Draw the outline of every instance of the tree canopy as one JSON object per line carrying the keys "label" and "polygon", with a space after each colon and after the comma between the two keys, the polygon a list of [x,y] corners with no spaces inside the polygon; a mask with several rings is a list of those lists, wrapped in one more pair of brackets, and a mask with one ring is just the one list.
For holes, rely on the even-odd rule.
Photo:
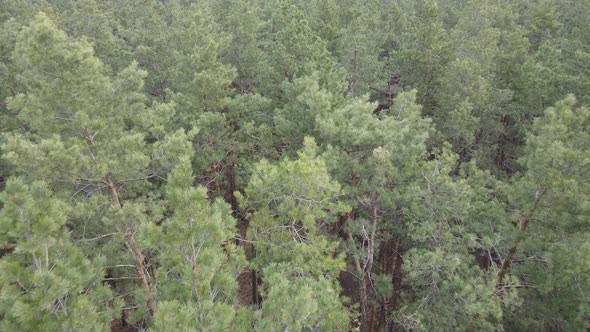
{"label": "tree canopy", "polygon": [[269,0],[44,0],[0,1],[0,331],[586,331],[590,327],[590,2],[561,0]]}

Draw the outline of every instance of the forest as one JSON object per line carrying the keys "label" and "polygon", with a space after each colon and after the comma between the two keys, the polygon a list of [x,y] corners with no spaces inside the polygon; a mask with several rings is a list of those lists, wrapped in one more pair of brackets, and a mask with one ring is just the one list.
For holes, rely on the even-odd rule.
{"label": "forest", "polygon": [[0,0],[0,331],[548,331],[590,331],[590,0]]}

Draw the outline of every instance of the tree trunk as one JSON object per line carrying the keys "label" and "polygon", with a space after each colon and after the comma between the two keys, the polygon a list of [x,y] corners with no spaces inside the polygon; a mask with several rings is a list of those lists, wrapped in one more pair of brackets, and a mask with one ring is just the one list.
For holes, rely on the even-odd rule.
{"label": "tree trunk", "polygon": [[400,301],[399,300],[401,284],[401,239],[398,237],[392,237],[386,241],[381,247],[379,258],[380,273],[390,275],[393,287],[393,291],[390,296],[383,296],[377,317],[377,324],[376,329],[379,330],[390,331],[394,329],[393,322],[391,315],[394,311],[398,309]]}
{"label": "tree trunk", "polygon": [[[145,258],[143,254],[139,249],[133,236],[133,233],[128,225],[124,225],[123,233],[128,247],[134,257],[137,274],[142,286],[146,291],[151,292],[151,289],[147,272],[145,265]],[[119,186],[111,181],[111,173],[107,173],[105,177],[105,181],[111,192],[111,196],[114,206],[119,209],[122,208],[119,198],[118,192]],[[148,300],[147,305],[151,314],[153,315],[155,309],[151,300]]]}
{"label": "tree trunk", "polygon": [[230,162],[232,163],[227,164],[224,171],[226,180],[226,185],[224,197],[225,201],[230,204],[232,209],[232,213],[235,218],[239,218],[238,209],[238,202],[234,192],[238,189],[237,188],[234,169],[236,168],[234,162]]}
{"label": "tree trunk", "polygon": [[358,258],[359,257],[355,257],[355,263],[357,272],[360,272],[361,276],[359,284],[359,300],[361,312],[360,323],[360,332],[370,332],[370,315],[368,295],[367,286],[368,281]]}
{"label": "tree trunk", "polygon": [[355,257],[355,263],[357,271],[360,276],[359,294],[361,311],[361,324],[360,328],[361,332],[368,332],[372,330],[372,322],[373,320],[372,309],[369,303],[369,295],[368,288],[371,284],[371,276],[374,260],[375,239],[378,214],[378,210],[377,206],[372,206],[372,216],[369,230],[364,229],[364,242],[366,242],[367,257],[362,266],[358,257]]}
{"label": "tree trunk", "polygon": [[505,291],[504,279],[509,272],[511,266],[514,259],[523,235],[527,229],[529,223],[537,208],[540,198],[542,194],[539,190],[535,194],[535,200],[532,208],[530,212],[522,218],[519,227],[519,234],[513,245],[510,249],[506,257],[502,262],[500,269],[497,274],[497,284],[496,282],[497,295],[502,296],[504,295]]}

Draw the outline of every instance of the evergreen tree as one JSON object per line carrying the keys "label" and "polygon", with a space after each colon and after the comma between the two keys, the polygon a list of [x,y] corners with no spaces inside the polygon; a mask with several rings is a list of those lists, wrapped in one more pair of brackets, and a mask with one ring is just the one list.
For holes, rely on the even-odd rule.
{"label": "evergreen tree", "polygon": [[304,137],[316,134],[316,121],[317,117],[327,114],[337,107],[343,105],[345,99],[338,95],[333,93],[326,89],[321,87],[319,80],[319,74],[316,72],[313,74],[296,79],[292,82],[286,82],[283,84],[284,90],[284,94],[288,101],[283,104],[282,107],[275,110],[274,121],[274,130],[279,139],[279,143],[285,150],[285,152],[293,151],[303,145]]}
{"label": "evergreen tree", "polygon": [[265,9],[271,12],[265,22],[266,26],[264,36],[263,50],[269,58],[270,71],[266,72],[262,80],[262,94],[270,98],[278,104],[288,101],[281,93],[283,81],[292,82],[295,78],[310,75],[314,72],[318,72],[321,86],[330,91],[337,93],[344,90],[341,78],[343,74],[340,70],[337,70],[323,40],[311,29],[309,23],[301,9],[285,0],[270,1]]}
{"label": "evergreen tree", "polygon": [[[177,152],[190,148],[185,134],[176,131],[163,137],[157,128],[168,121],[167,116],[157,117],[164,111],[170,111],[170,106],[154,104],[154,108],[146,108],[141,90],[143,72],[132,65],[112,79],[107,75],[108,71],[94,55],[88,42],[69,38],[43,14],[39,14],[33,23],[19,34],[14,54],[14,60],[19,71],[19,80],[27,92],[9,99],[9,107],[18,113],[18,119],[28,125],[28,135],[11,135],[3,146],[6,160],[14,166],[15,173],[20,175],[28,182],[44,180],[56,196],[70,202],[75,206],[68,216],[68,224],[74,238],[80,241],[80,249],[92,257],[102,254],[107,258],[107,265],[119,267],[106,271],[113,280],[134,280],[136,276],[145,291],[150,291],[150,283],[145,264],[146,260],[134,237],[137,225],[150,220],[159,220],[162,211],[157,192],[144,194],[159,183],[152,181],[164,174],[176,164]],[[154,135],[161,139],[152,144],[146,144],[147,131],[141,131],[146,127],[151,127]],[[124,294],[135,288],[135,284],[120,281],[117,290]]]}
{"label": "evergreen tree", "polygon": [[[337,243],[328,240],[322,231],[327,227],[337,213],[346,211],[346,207],[336,201],[340,190],[339,185],[331,180],[324,163],[322,159],[316,156],[317,150],[314,140],[307,138],[297,160],[291,161],[287,159],[275,166],[264,160],[258,164],[245,191],[244,206],[253,211],[248,232],[248,240],[253,242],[255,253],[251,261],[254,267],[262,273],[263,286],[263,305],[257,314],[256,327],[259,331],[272,330],[299,330],[303,329],[344,330],[348,324],[348,314],[339,300],[338,287],[335,280],[339,271],[344,267],[342,256],[335,254]],[[294,297],[290,296],[295,292],[299,294]]]}
{"label": "evergreen tree", "polygon": [[52,331],[74,331],[78,330],[103,331],[109,328],[111,319],[116,316],[121,308],[121,301],[114,301],[111,290],[102,283],[105,261],[104,257],[97,257],[91,261],[71,242],[66,224],[68,206],[52,196],[44,184],[37,182],[27,186],[22,179],[12,178],[8,183],[0,198],[4,205],[0,215],[0,245],[12,247],[13,252],[0,259],[0,329],[7,331],[41,330]]}
{"label": "evergreen tree", "polygon": [[[50,16],[57,24],[64,31],[70,36],[77,38],[84,38],[92,44],[95,54],[105,65],[110,66],[113,72],[118,72],[126,68],[132,60],[129,55],[129,51],[126,46],[126,41],[119,36],[119,22],[117,22],[115,11],[118,9],[114,4],[109,1],[93,0],[83,0],[80,1],[64,3],[65,8],[56,13],[55,17]],[[54,7],[61,7],[59,4],[54,2]]]}
{"label": "evergreen tree", "polygon": [[[523,297],[523,304],[510,321],[517,329],[570,330],[582,330],[588,328],[590,309],[587,287],[588,264],[585,254],[588,248],[582,241],[587,235],[589,215],[588,204],[589,184],[586,180],[589,154],[589,136],[590,114],[585,107],[576,108],[576,98],[570,95],[546,111],[543,117],[536,120],[527,140],[525,155],[520,159],[527,171],[514,183],[511,206],[514,210],[512,219],[516,229],[506,237],[507,245],[498,274],[496,286],[500,295],[511,292],[516,292]],[[523,312],[528,312],[527,316],[521,316]]]}
{"label": "evergreen tree", "polygon": [[339,299],[338,288],[331,279],[323,276],[313,277],[300,275],[303,271],[298,270],[290,264],[273,264],[264,269],[263,282],[265,289],[263,296],[264,300],[261,307],[254,315],[254,331],[277,331],[282,330],[305,331],[310,330],[333,331],[347,331],[350,318],[348,313]]}
{"label": "evergreen tree", "polygon": [[502,306],[514,299],[508,298],[501,300],[495,296],[497,270],[491,257],[496,254],[495,248],[502,243],[502,232],[511,230],[503,206],[491,199],[499,190],[500,185],[487,174],[478,170],[473,163],[463,167],[470,177],[451,177],[454,170],[457,156],[449,151],[448,146],[433,159],[421,166],[422,180],[417,180],[413,200],[405,205],[404,211],[408,216],[409,237],[413,240],[413,248],[405,255],[403,268],[409,281],[404,292],[404,308],[399,312],[400,322],[408,328],[468,331],[474,330],[494,331],[502,327]]}
{"label": "evergreen tree", "polygon": [[[345,236],[341,241],[341,248],[349,257],[349,271],[359,280],[358,285],[361,314],[360,321],[362,331],[369,331],[371,323],[373,307],[372,303],[379,302],[386,307],[400,299],[391,299],[396,296],[385,282],[381,294],[373,285],[379,280],[392,280],[391,271],[379,273],[375,267],[379,263],[381,247],[390,242],[397,242],[405,237],[405,219],[399,210],[401,202],[412,197],[411,190],[414,179],[418,176],[419,163],[425,156],[425,143],[430,131],[429,121],[420,117],[420,106],[415,104],[416,91],[401,93],[393,102],[393,106],[388,113],[378,117],[373,114],[374,105],[361,100],[353,100],[344,106],[317,118],[316,129],[326,149],[323,155],[329,170],[342,185],[346,203],[354,207],[350,214],[342,216],[341,223]],[[388,324],[392,324],[392,317],[388,317]]]}
{"label": "evergreen tree", "polygon": [[231,40],[226,47],[220,49],[221,58],[227,63],[231,64],[237,70],[237,75],[232,86],[238,93],[243,94],[257,91],[259,86],[262,84],[260,75],[267,71],[268,63],[268,58],[262,50],[261,46],[263,26],[259,8],[252,1],[244,0],[214,0],[211,5],[211,10],[222,30],[231,36]]}
{"label": "evergreen tree", "polygon": [[433,111],[439,104],[435,97],[439,89],[439,85],[446,70],[446,66],[450,58],[448,36],[439,17],[437,0],[418,0],[416,4],[415,13],[400,39],[399,49],[392,54],[392,64],[403,80],[403,86],[418,90],[418,97],[417,102],[425,107],[422,112],[426,115],[431,115]]}
{"label": "evergreen tree", "polygon": [[119,330],[127,325],[140,330],[327,330],[579,331],[589,329],[588,202],[588,106],[590,43],[590,2],[563,0],[143,0],[123,1],[101,0],[0,0],[0,330]]}
{"label": "evergreen tree", "polygon": [[375,1],[369,1],[361,6],[351,22],[347,22],[344,39],[345,41],[345,49],[343,58],[343,62],[348,73],[349,89],[349,94],[355,97],[374,92],[372,89],[384,89],[381,82],[386,82],[388,78],[387,74],[384,69],[384,65],[380,60],[380,56],[383,51],[382,46],[384,42],[381,37],[385,34],[380,33],[380,27],[379,16],[374,14],[378,11],[379,4]]}
{"label": "evergreen tree", "polygon": [[236,294],[236,278],[240,270],[243,254],[232,243],[235,231],[235,221],[227,204],[219,201],[212,204],[208,202],[205,189],[192,187],[192,175],[189,158],[183,158],[175,169],[170,175],[166,190],[170,208],[174,215],[159,226],[153,224],[142,231],[146,244],[150,244],[151,249],[158,253],[158,267],[155,272],[156,308],[154,319],[154,330],[164,331],[172,328],[184,330],[209,330],[218,331],[230,329],[234,325]]}
{"label": "evergreen tree", "polygon": [[[223,105],[222,101],[227,95],[227,88],[235,77],[234,69],[218,61],[220,45],[227,43],[226,36],[218,32],[214,25],[207,5],[204,1],[190,2],[175,0],[164,3],[150,0],[139,0],[130,2],[124,2],[118,10],[121,16],[120,37],[128,41],[132,58],[139,63],[140,67],[150,73],[146,82],[145,92],[161,101],[173,100],[177,103],[176,126],[189,129],[195,125],[201,112],[219,110]],[[137,7],[143,8],[138,12]]]}

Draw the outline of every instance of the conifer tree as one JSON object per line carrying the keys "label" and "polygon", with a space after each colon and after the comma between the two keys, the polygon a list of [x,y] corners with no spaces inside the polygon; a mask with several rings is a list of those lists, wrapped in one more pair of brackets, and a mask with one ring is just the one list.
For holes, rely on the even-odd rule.
{"label": "conifer tree", "polygon": [[0,0],[0,330],[118,330],[128,323],[141,330],[333,331],[430,330],[582,331],[589,329],[588,202],[588,110],[590,82],[590,2],[565,0],[80,0]]}
{"label": "conifer tree", "polygon": [[405,256],[403,269],[408,279],[407,288],[403,293],[404,308],[397,314],[402,326],[424,330],[440,329],[494,331],[502,326],[502,305],[514,302],[514,297],[501,299],[495,296],[497,261],[492,259],[502,243],[502,233],[511,229],[503,206],[491,198],[498,194],[500,185],[490,175],[478,170],[473,163],[464,165],[461,169],[470,176],[453,177],[457,155],[449,151],[447,145],[445,149],[437,153],[436,158],[421,166],[422,179],[416,181],[413,201],[403,205],[408,218],[409,237],[413,240],[412,247]]}
{"label": "conifer tree", "polygon": [[402,86],[417,89],[418,95],[417,102],[425,107],[422,112],[426,115],[431,115],[439,103],[435,98],[441,82],[441,78],[444,74],[450,57],[448,36],[442,25],[439,15],[437,0],[417,0],[414,15],[400,39],[399,49],[392,54],[394,68],[398,71],[403,81]]}
{"label": "conifer tree", "polygon": [[5,190],[0,197],[4,206],[0,214],[0,246],[12,248],[13,252],[0,258],[0,329],[7,331],[57,330],[68,331],[82,330],[95,331],[103,331],[108,329],[111,321],[121,308],[121,301],[114,301],[110,288],[102,283],[106,260],[102,257],[96,257],[91,261],[72,243],[66,224],[68,206],[51,195],[47,187],[42,183],[37,182],[27,185],[22,179],[12,178],[8,182]]}
{"label": "conifer tree", "polygon": [[[258,330],[296,330],[307,329],[344,330],[348,324],[348,314],[340,302],[336,280],[338,272],[345,266],[341,256],[335,254],[337,243],[329,240],[323,232],[337,213],[346,211],[347,207],[337,201],[340,190],[339,185],[330,178],[323,160],[316,156],[317,148],[313,139],[306,138],[304,147],[299,153],[299,159],[292,161],[286,159],[275,166],[264,160],[257,165],[246,189],[242,204],[252,212],[248,234],[248,238],[254,245],[255,254],[251,261],[254,267],[262,273],[263,304],[257,315],[255,325]],[[295,292],[299,294],[292,298]]]}
{"label": "conifer tree", "polygon": [[374,91],[371,89],[381,89],[383,84],[380,82],[387,82],[388,76],[384,69],[384,65],[380,60],[380,56],[383,51],[382,48],[384,42],[381,37],[385,34],[380,33],[379,22],[380,17],[374,14],[378,11],[379,2],[374,1],[369,1],[362,5],[352,22],[348,22],[344,38],[346,47],[343,57],[343,61],[347,70],[349,85],[349,94],[353,96],[360,96]]}
{"label": "conifer tree", "polygon": [[221,57],[225,62],[230,64],[236,69],[237,73],[232,86],[238,93],[243,94],[257,92],[261,83],[261,73],[267,71],[268,63],[268,59],[266,55],[262,50],[262,40],[263,24],[258,6],[250,0],[214,0],[211,5],[211,11],[222,30],[230,35],[231,41],[226,45],[222,45],[220,52]]}
{"label": "conifer tree", "polygon": [[145,243],[158,254],[158,267],[155,272],[155,305],[154,328],[160,332],[173,328],[187,330],[211,330],[218,331],[230,329],[234,324],[237,297],[236,290],[236,278],[240,270],[243,259],[243,253],[235,247],[232,241],[236,233],[235,223],[228,205],[220,201],[210,204],[207,199],[206,188],[192,188],[192,176],[190,158],[184,157],[170,175],[166,190],[169,203],[168,207],[172,210],[173,216],[164,221],[160,227],[152,224],[141,231]]}
{"label": "conifer tree", "polygon": [[[222,101],[227,95],[227,89],[236,75],[234,69],[218,61],[220,45],[227,43],[227,37],[216,29],[206,1],[189,2],[178,0],[170,1],[164,4],[158,1],[139,1],[123,2],[119,10],[121,25],[119,34],[128,42],[132,58],[139,63],[139,66],[150,74],[147,79],[145,89],[147,93],[160,101],[174,100],[177,104],[176,127],[189,129],[195,126],[201,112],[219,110],[223,105]],[[136,11],[139,6],[143,11]]]}
{"label": "conifer tree", "polygon": [[590,187],[586,178],[590,154],[589,137],[590,113],[586,107],[576,107],[576,99],[571,95],[545,111],[544,116],[536,120],[527,140],[525,154],[521,160],[526,170],[514,185],[510,203],[514,213],[511,217],[516,229],[510,234],[506,234],[506,247],[498,274],[496,287],[500,296],[512,292],[518,292],[524,299],[522,308],[514,310],[519,314],[529,312],[529,318],[519,317],[511,322],[517,328],[535,329],[582,330],[588,328],[588,318],[590,314],[590,303],[586,295],[588,291],[588,267],[586,255],[588,248],[583,239],[587,236],[589,215],[588,202]]}
{"label": "conifer tree", "polygon": [[[27,91],[8,100],[9,107],[17,113],[18,119],[27,125],[29,132],[25,135],[10,135],[3,147],[5,159],[13,165],[15,173],[27,182],[44,181],[57,197],[69,202],[74,206],[68,216],[68,224],[74,238],[80,241],[80,249],[91,257],[102,254],[107,257],[107,265],[118,267],[107,270],[110,279],[118,280],[118,292],[129,294],[128,288],[135,289],[134,279],[149,294],[151,286],[146,267],[146,259],[134,237],[137,226],[143,222],[159,219],[163,209],[157,192],[144,194],[159,184],[156,180],[174,166],[179,152],[190,148],[186,135],[180,132],[161,134],[169,120],[165,113],[171,111],[170,105],[154,104],[152,108],[145,107],[142,89],[144,73],[133,64],[113,78],[108,76],[108,69],[93,55],[92,48],[87,42],[70,38],[41,13],[18,36],[13,57],[19,72],[19,81]],[[150,132],[157,142],[147,145],[146,138]]]}
{"label": "conifer tree", "polygon": [[269,58],[270,69],[262,79],[262,94],[269,97],[278,104],[287,101],[281,93],[281,87],[284,81],[290,82],[299,77],[310,75],[314,72],[318,72],[320,85],[331,92],[338,92],[343,90],[341,77],[343,72],[334,68],[334,63],[326,47],[326,43],[312,30],[306,17],[301,9],[285,0],[270,1],[265,10],[271,11],[266,21],[263,49]]}
{"label": "conifer tree", "polygon": [[358,280],[361,331],[369,331],[375,302],[389,305],[394,297],[389,282],[383,282],[382,293],[376,293],[377,288],[372,286],[379,280],[392,280],[391,271],[380,273],[375,268],[380,258],[380,249],[388,242],[396,242],[404,238],[406,230],[405,221],[399,205],[411,197],[413,183],[418,175],[419,163],[425,156],[425,143],[430,131],[429,121],[420,117],[420,106],[415,104],[416,91],[401,93],[395,100],[389,112],[378,117],[373,114],[374,105],[361,100],[352,100],[344,106],[317,118],[316,129],[321,140],[327,146],[323,156],[331,173],[342,184],[346,203],[353,207],[352,212],[342,217],[341,221],[345,236],[341,241],[341,248],[348,256],[349,270]]}

